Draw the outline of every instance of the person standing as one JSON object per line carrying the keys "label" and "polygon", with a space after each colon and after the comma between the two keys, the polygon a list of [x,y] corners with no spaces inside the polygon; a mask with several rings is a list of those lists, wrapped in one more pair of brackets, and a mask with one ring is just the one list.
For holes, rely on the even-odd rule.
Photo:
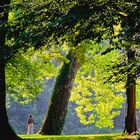
{"label": "person standing", "polygon": [[27,121],[27,128],[28,126],[27,134],[33,134],[34,121],[32,117],[32,115],[30,115]]}

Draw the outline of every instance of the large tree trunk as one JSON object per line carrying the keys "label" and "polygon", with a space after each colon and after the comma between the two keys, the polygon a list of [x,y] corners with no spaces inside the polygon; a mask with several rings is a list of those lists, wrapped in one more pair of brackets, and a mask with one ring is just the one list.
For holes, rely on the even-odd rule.
{"label": "large tree trunk", "polygon": [[[15,133],[9,124],[6,110],[6,91],[5,74],[5,46],[4,48],[5,44],[5,37],[6,37],[5,33],[3,29],[0,29],[0,139],[3,140],[16,140],[20,139]],[[6,13],[1,17],[0,18],[0,22],[7,22],[8,20],[8,13],[4,12]],[[1,0],[0,2],[0,6],[8,5],[10,4],[10,0]],[[4,8],[0,7],[0,14],[3,13],[3,9]]]}
{"label": "large tree trunk", "polygon": [[[137,130],[136,114],[136,79],[135,74],[128,73],[131,71],[128,71],[127,81],[126,86],[127,104],[127,112],[125,120],[125,127],[124,131],[128,133],[129,134],[135,133],[133,134],[135,134]],[[128,53],[128,64],[132,64],[135,60],[135,51],[131,51],[131,49]]]}
{"label": "large tree trunk", "polygon": [[80,66],[80,64],[77,59],[73,54],[71,50],[67,56],[67,58],[71,61],[68,63],[64,63],[60,72],[59,76],[57,77],[53,92],[49,108],[48,112],[45,119],[44,120],[43,124],[40,130],[40,133],[44,135],[46,134],[49,135],[60,135],[62,131],[64,126],[65,120],[67,114],[67,110],[69,99],[71,94],[71,90],[73,86],[74,80],[77,72]]}

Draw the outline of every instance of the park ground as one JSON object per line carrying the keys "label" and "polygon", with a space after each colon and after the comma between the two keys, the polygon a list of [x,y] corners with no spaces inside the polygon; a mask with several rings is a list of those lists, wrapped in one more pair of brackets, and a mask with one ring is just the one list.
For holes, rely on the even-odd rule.
{"label": "park ground", "polygon": [[137,140],[136,136],[128,136],[120,134],[99,134],[83,135],[69,135],[53,136],[45,136],[33,134],[34,135],[18,135],[21,137],[25,139],[26,140]]}

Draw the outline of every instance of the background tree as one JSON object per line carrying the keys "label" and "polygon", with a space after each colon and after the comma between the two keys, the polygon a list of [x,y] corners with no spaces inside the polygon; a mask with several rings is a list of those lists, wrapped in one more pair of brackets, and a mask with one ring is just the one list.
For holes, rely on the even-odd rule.
{"label": "background tree", "polygon": [[[138,128],[137,129],[136,114],[136,76],[134,72],[134,74],[132,73],[129,74],[130,71],[128,70],[127,78],[126,87],[127,103],[127,114],[125,120],[125,127],[124,131],[128,132],[129,134],[133,133],[137,133],[136,132]],[[134,65],[135,68],[135,51],[129,50],[127,54],[128,61],[128,65]]]}
{"label": "background tree", "polygon": [[[126,86],[127,104],[127,114],[126,118],[125,129],[129,134],[137,131],[136,114],[136,81],[137,77],[136,74],[137,76],[139,72],[138,68],[139,69],[137,65],[140,62],[136,62],[139,60],[137,59],[136,61],[136,51],[139,47],[139,35],[140,29],[139,31],[140,23],[140,19],[138,18],[139,12],[139,3],[137,2],[130,5],[129,4],[129,8],[125,8],[128,10],[124,11],[127,13],[126,19],[125,17],[122,26],[126,35],[125,40],[130,43],[131,46],[127,45],[129,46],[126,46],[127,54],[128,61],[128,65],[131,65],[131,68],[129,69],[128,70],[128,74]],[[133,13],[131,10],[133,7]],[[129,74],[130,70],[131,72],[131,74]],[[127,47],[129,47],[129,49],[127,49]]]}
{"label": "background tree", "polygon": [[[122,6],[124,10],[123,14],[122,12],[122,17],[121,30],[118,36],[119,36],[121,44],[126,52],[126,60],[127,58],[126,66],[128,66],[126,71],[127,75],[126,87],[127,103],[127,115],[125,121],[125,131],[129,133],[129,134],[134,133],[137,131],[136,114],[136,80],[138,76],[139,70],[138,70],[139,68],[138,59],[136,59],[136,51],[139,47],[139,31],[140,21],[138,17],[139,13],[139,3],[137,2],[133,2],[131,3],[127,3]],[[126,42],[128,43],[125,43]]]}

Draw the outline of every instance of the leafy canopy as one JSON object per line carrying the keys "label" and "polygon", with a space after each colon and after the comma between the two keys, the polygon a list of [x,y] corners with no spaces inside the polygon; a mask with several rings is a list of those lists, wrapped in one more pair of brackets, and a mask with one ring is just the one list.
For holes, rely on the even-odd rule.
{"label": "leafy canopy", "polygon": [[9,98],[21,103],[22,104],[26,104],[30,102],[35,98],[39,95],[38,94],[42,92],[44,85],[44,81],[52,78],[56,76],[57,76],[62,64],[62,62],[68,62],[68,61],[62,53],[62,47],[60,51],[60,49],[55,47],[51,47],[50,49],[43,47],[44,48],[35,51],[34,48],[31,48],[26,51],[26,53],[22,50],[21,50],[7,63],[6,70],[6,76],[7,88],[8,96]]}
{"label": "leafy canopy", "polygon": [[[77,105],[76,110],[77,114],[80,119],[80,122],[86,125],[89,124],[95,124],[98,128],[107,127],[113,128],[114,127],[113,122],[114,117],[115,117],[120,114],[120,108],[122,108],[122,104],[124,101],[123,93],[125,92],[125,84],[123,81],[119,81],[119,82],[114,84],[110,82],[106,81],[112,74],[112,72],[108,71],[108,67],[111,67],[117,63],[121,63],[122,61],[123,56],[118,49],[110,52],[105,55],[101,55],[102,50],[109,47],[101,44],[94,44],[94,42],[91,42],[87,50],[84,57],[85,57],[84,62],[79,71],[76,77],[75,85],[73,89],[71,100],[71,101],[76,103]],[[86,48],[87,43],[82,44],[85,45]],[[120,76],[122,76],[121,73]],[[122,77],[125,78],[125,76]]]}

